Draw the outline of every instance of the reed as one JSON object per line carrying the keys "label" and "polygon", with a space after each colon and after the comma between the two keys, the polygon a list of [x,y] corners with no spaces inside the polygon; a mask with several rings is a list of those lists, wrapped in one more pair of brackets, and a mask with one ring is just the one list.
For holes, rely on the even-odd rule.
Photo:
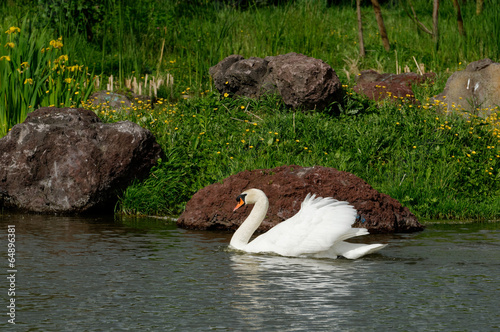
{"label": "reed", "polygon": [[70,106],[79,105],[81,101],[87,99],[93,88],[91,83],[92,77],[84,66],[76,64],[71,65],[68,55],[64,53],[62,38],[51,39],[47,30],[34,29],[31,25],[29,20],[24,19],[20,27],[14,26],[3,28],[0,37],[0,43],[6,47],[0,48],[0,136],[4,136],[12,126],[23,121],[29,112],[39,107],[48,106]]}

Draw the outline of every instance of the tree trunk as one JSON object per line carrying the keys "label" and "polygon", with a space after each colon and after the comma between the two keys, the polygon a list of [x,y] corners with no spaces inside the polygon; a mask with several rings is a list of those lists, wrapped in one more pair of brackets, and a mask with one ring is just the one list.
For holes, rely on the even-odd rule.
{"label": "tree trunk", "polygon": [[360,3],[361,5],[361,0],[356,0],[357,17],[358,25],[358,34],[359,42],[360,56],[364,57],[366,55],[365,51],[363,35],[362,20],[361,12],[361,8]]}
{"label": "tree trunk", "polygon": [[457,11],[457,20],[458,28],[460,35],[464,36],[466,35],[463,23],[463,18],[462,18],[460,5],[458,1],[459,0],[452,0],[453,2],[453,4]]}
{"label": "tree trunk", "polygon": [[433,11],[433,36],[436,47],[436,51],[439,47],[439,32],[438,28],[439,10],[439,0],[434,0]]}
{"label": "tree trunk", "polygon": [[476,0],[476,14],[479,15],[482,13],[483,8],[484,0]]}
{"label": "tree trunk", "polygon": [[382,16],[380,5],[378,1],[379,0],[371,0],[372,4],[375,14],[379,29],[383,44],[386,51],[390,51],[390,46],[387,34]]}

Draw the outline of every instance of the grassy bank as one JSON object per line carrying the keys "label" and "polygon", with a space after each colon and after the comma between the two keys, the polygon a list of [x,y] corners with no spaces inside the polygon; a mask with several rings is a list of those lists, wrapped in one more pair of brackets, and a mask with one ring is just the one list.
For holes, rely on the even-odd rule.
{"label": "grassy bank", "polygon": [[[152,131],[167,155],[145,182],[132,184],[122,196],[118,210],[127,213],[178,215],[191,195],[201,188],[245,169],[270,168],[286,164],[306,166],[322,165],[350,172],[362,178],[378,190],[396,198],[420,218],[497,219],[500,215],[499,139],[496,118],[485,119],[444,116],[425,106],[427,98],[440,93],[450,72],[465,68],[467,63],[486,57],[498,62],[500,54],[500,9],[492,5],[480,16],[475,15],[471,1],[461,7],[467,36],[462,37],[457,33],[455,13],[450,1],[441,5],[440,28],[442,32],[438,50],[430,36],[418,30],[406,15],[402,6],[387,4],[383,12],[391,43],[391,52],[383,50],[371,7],[364,7],[366,58],[359,58],[355,10],[351,3],[328,6],[324,1],[306,1],[287,2],[279,6],[255,5],[242,9],[212,1],[186,7],[177,2],[143,0],[127,6],[119,1],[103,1],[108,6],[103,18],[92,23],[92,37],[84,27],[73,27],[71,22],[48,20],[52,25],[42,25],[42,18],[32,13],[27,21],[25,13],[31,7],[3,7],[2,33],[13,26],[22,28],[14,35],[4,34],[1,38],[25,38],[23,34],[38,33],[32,53],[17,49],[34,43],[15,40],[15,48],[2,47],[0,55],[19,54],[19,63],[0,61],[0,91],[6,95],[39,96],[43,99],[33,102],[21,97],[26,109],[50,105],[80,105],[95,85],[96,76],[102,83],[113,73],[119,88],[124,86],[126,77],[134,76],[142,81],[146,74],[164,77],[168,73],[174,77],[174,85],[160,87],[154,109],[139,101],[127,112],[88,105],[105,121],[131,120]],[[282,54],[292,51],[323,59],[336,70],[347,91],[341,113],[288,110],[275,95],[259,100],[223,98],[214,90],[207,69],[228,55],[238,53],[246,57]],[[375,104],[351,92],[355,77],[360,70],[371,68],[386,72],[395,72],[396,65],[416,71],[415,60],[438,74],[436,83],[417,88],[416,95],[422,106],[405,102]],[[420,1],[415,7],[420,19],[427,25],[431,24],[431,5]],[[26,56],[21,54],[31,54],[31,58],[40,58],[38,71],[35,76],[34,60],[27,61],[32,71],[17,72]],[[41,87],[27,92],[15,89],[26,85],[28,77]],[[62,57],[65,67],[53,69],[53,61]],[[56,42],[61,35],[64,46],[54,49]],[[4,121],[5,132],[16,121]],[[78,73],[65,68],[80,65]],[[42,85],[58,81],[60,87]],[[75,83],[75,91],[64,84]]]}
{"label": "grassy bank", "polygon": [[145,182],[132,185],[122,197],[120,208],[124,213],[177,214],[192,194],[201,188],[245,169],[271,168],[286,164],[306,166],[320,165],[350,172],[364,179],[379,191],[386,193],[399,200],[421,218],[460,219],[468,218],[489,219],[499,217],[499,175],[498,126],[493,119],[486,120],[475,118],[467,120],[457,116],[439,116],[432,110],[406,103],[378,105],[367,103],[359,96],[347,95],[348,105],[341,114],[336,115],[287,110],[276,96],[258,101],[247,99],[221,99],[218,94],[208,92],[208,95],[172,103],[161,101],[154,109],[138,106],[128,114],[102,108],[95,110],[105,121],[133,120],[152,131],[168,155]]}

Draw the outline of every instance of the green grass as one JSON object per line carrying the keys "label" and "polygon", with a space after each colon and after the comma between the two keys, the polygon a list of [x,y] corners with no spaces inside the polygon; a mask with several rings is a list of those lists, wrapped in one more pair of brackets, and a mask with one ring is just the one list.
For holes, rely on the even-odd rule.
{"label": "green grass", "polygon": [[[287,164],[306,166],[320,165],[350,172],[362,178],[376,189],[397,199],[421,219],[498,219],[500,215],[499,131],[496,117],[483,119],[441,115],[426,105],[426,99],[441,92],[451,72],[464,69],[468,63],[487,57],[499,62],[500,52],[500,9],[487,2],[484,14],[476,17],[474,2],[467,2],[462,9],[467,37],[459,36],[452,2],[442,2],[440,12],[440,41],[438,51],[431,37],[416,28],[400,5],[385,6],[383,13],[391,44],[391,52],[384,52],[371,7],[363,7],[366,58],[359,58],[355,10],[350,1],[340,5],[327,6],[325,1],[289,1],[277,6],[251,4],[243,9],[210,1],[185,2],[142,0],[127,5],[117,0],[103,0],[104,19],[93,22],[91,40],[81,27],[73,27],[70,20],[50,21],[46,26],[31,1],[20,1],[25,5],[2,7],[0,56],[16,51],[24,58],[37,59],[38,76],[31,76],[41,87],[26,92],[25,77],[15,72],[22,62],[0,62],[0,93],[17,98],[38,97],[25,108],[14,106],[0,115],[14,120],[0,120],[5,133],[14,123],[22,121],[28,109],[50,105],[79,105],[92,90],[88,78],[98,74],[102,81],[112,74],[123,88],[125,76],[135,75],[140,81],[147,73],[162,77],[168,73],[174,77],[174,87],[161,87],[154,109],[139,101],[127,112],[88,105],[105,121],[131,120],[152,131],[167,155],[144,182],[135,182],[120,196],[119,212],[134,214],[178,215],[192,195],[201,188],[245,169],[270,168]],[[288,110],[277,96],[268,96],[260,100],[223,98],[213,89],[208,69],[226,56],[237,53],[246,57],[282,54],[297,52],[324,60],[336,70],[347,91],[340,111],[311,112]],[[416,71],[415,60],[425,64],[427,71],[438,72],[436,82],[415,88],[420,107],[406,102],[374,104],[351,92],[355,77],[360,70],[373,68],[385,72],[395,72],[397,65]],[[84,65],[85,70],[75,77],[69,72],[54,72],[47,63],[68,54],[67,66]],[[20,48],[4,48],[10,37],[2,32],[12,26],[21,26],[20,39],[28,30],[38,37],[16,43]],[[422,1],[415,4],[418,16],[427,26],[431,26],[431,4]],[[40,52],[62,34],[64,47],[52,53]],[[63,89],[66,78],[73,78],[84,91]],[[50,73],[56,80],[46,79]]]}
{"label": "green grass", "polygon": [[322,165],[350,172],[364,179],[376,189],[399,200],[420,218],[433,219],[462,219],[467,218],[484,219],[499,218],[499,171],[498,126],[495,121],[476,118],[466,120],[459,116],[436,115],[434,110],[413,105],[403,100],[400,104],[387,103],[380,105],[369,103],[354,94],[345,96],[350,103],[342,114],[289,111],[275,95],[262,100],[220,98],[216,93],[164,105],[162,99],[153,111],[148,107],[134,107],[129,113],[106,110],[95,110],[107,121],[132,120],[152,131],[168,155],[152,172],[148,180],[132,185],[121,199],[121,211],[127,213],[176,215],[181,211],[184,203],[199,189],[245,169],[271,168],[287,164],[306,166]]}

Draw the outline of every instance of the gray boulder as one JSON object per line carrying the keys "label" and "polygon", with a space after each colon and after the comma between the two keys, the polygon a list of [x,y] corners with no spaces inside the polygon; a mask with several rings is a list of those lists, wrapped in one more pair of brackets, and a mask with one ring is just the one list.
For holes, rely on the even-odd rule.
{"label": "gray boulder", "polygon": [[483,59],[469,64],[465,70],[455,72],[450,76],[442,93],[434,97],[431,101],[435,107],[446,112],[472,114],[486,118],[495,111],[500,104],[500,63],[496,63],[489,59]]}
{"label": "gray boulder", "polygon": [[81,213],[95,211],[107,211],[112,212],[119,193],[127,187],[134,179],[147,177],[151,168],[162,154],[161,149],[150,132],[131,122],[126,121],[109,124],[105,124],[91,111],[84,109],[44,107],[30,113],[24,122],[14,126],[10,132],[0,140],[0,206],[29,212],[48,213]]}
{"label": "gray boulder", "polygon": [[210,68],[209,72],[213,79],[215,87],[224,95],[258,98],[267,93],[278,93],[286,105],[293,108],[315,109],[322,110],[334,102],[340,102],[342,97],[342,89],[340,81],[334,70],[327,64],[321,60],[295,53],[289,53],[284,55],[270,56],[263,59],[256,57],[245,59],[239,55],[232,55],[224,59],[216,65]]}

